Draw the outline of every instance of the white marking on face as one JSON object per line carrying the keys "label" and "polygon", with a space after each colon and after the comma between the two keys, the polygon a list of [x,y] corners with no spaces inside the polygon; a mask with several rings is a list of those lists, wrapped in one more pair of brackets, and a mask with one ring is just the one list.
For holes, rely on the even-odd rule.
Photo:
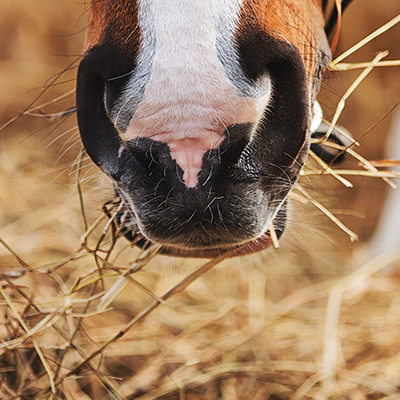
{"label": "white marking on face", "polygon": [[[167,143],[171,152],[171,156],[184,171],[183,179],[187,187],[194,187],[197,183],[197,175],[201,168],[203,155],[207,151],[218,147],[223,140],[226,127],[236,124],[247,123],[257,124],[263,114],[271,95],[271,87],[268,73],[256,83],[248,81],[240,67],[239,59],[234,43],[234,36],[242,0],[204,0],[198,1],[176,0],[138,0],[139,22],[142,33],[142,44],[137,67],[123,95],[117,105],[114,114],[122,116],[130,111],[131,122],[125,127],[119,128],[120,134],[125,141],[143,137]],[[115,123],[118,127],[118,117],[115,117]]]}

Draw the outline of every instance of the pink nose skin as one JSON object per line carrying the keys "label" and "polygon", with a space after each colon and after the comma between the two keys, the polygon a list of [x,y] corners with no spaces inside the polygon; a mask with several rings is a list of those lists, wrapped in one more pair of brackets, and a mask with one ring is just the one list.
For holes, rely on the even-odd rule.
{"label": "pink nose skin", "polygon": [[171,158],[176,161],[176,162],[184,172],[183,177],[184,183],[188,188],[192,188],[196,186],[198,181],[198,174],[201,170],[203,157],[206,152],[211,149],[218,148],[224,137],[216,133],[210,134],[210,132],[206,138],[186,138],[169,143],[169,147],[171,152]]}
{"label": "pink nose skin", "polygon": [[196,186],[198,181],[198,174],[202,167],[204,154],[208,151],[218,148],[225,138],[224,133],[224,127],[221,123],[216,129],[209,129],[199,126],[200,124],[192,123],[190,129],[186,127],[180,127],[176,128],[171,132],[163,130],[162,133],[153,133],[155,128],[149,130],[144,128],[144,124],[132,121],[126,132],[120,136],[125,140],[131,140],[139,138],[149,138],[155,141],[167,144],[170,150],[171,157],[183,171],[183,182],[188,188],[192,188]]}
{"label": "pink nose skin", "polygon": [[167,107],[163,105],[154,108],[150,102],[142,104],[125,132],[120,132],[122,139],[128,141],[140,138],[148,138],[168,145],[171,153],[171,157],[183,171],[183,182],[189,188],[196,187],[198,180],[198,174],[202,167],[204,154],[208,151],[219,148],[225,137],[224,132],[227,127],[237,124],[256,123],[260,118],[270,95],[269,91],[263,96],[257,99],[239,97],[233,89],[231,94],[224,92],[231,102],[224,102],[220,99],[210,99],[211,106],[187,101],[186,104],[172,104]]}

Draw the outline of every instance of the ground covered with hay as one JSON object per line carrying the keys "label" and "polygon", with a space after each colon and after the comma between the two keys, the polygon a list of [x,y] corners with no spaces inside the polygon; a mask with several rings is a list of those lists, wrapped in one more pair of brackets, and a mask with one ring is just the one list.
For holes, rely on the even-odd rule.
{"label": "ground covered with hay", "polygon": [[[89,161],[82,150],[74,118],[73,77],[83,34],[70,35],[85,25],[81,5],[62,0],[39,16],[23,0],[0,6],[1,26],[8,26],[8,40],[1,39],[1,125],[24,111],[22,117],[0,131],[0,399],[274,399],[400,399],[400,248],[376,254],[372,250],[373,236],[386,196],[398,180],[397,160],[386,160],[384,145],[395,113],[400,84],[396,67],[384,67],[384,62],[400,58],[393,47],[400,30],[396,24],[349,57],[333,65],[324,83],[321,101],[328,117],[349,129],[359,144],[347,149],[348,161],[333,170],[311,154],[299,183],[291,195],[290,227],[276,249],[248,257],[207,260],[178,259],[162,256],[157,245],[140,251],[125,239],[119,222],[125,211],[109,183]],[[386,9],[367,0],[360,10],[356,2],[346,18],[360,17],[357,24],[345,24],[340,54],[396,16],[396,1],[387,1]],[[29,88],[40,86],[49,77],[50,90],[28,93]],[[346,99],[344,111],[340,113],[340,100]],[[66,60],[53,54],[73,55]],[[30,104],[41,93],[40,99]]]}

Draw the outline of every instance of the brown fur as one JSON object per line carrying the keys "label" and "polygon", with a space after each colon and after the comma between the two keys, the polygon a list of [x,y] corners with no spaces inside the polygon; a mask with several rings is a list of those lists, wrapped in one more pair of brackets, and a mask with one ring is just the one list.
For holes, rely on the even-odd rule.
{"label": "brown fur", "polygon": [[136,1],[124,0],[115,1],[93,0],[86,40],[86,49],[93,46],[98,43],[103,41],[108,31],[111,30],[113,38],[116,44],[132,51],[137,51],[140,44],[140,30],[138,24],[138,14]]}
{"label": "brown fur", "polygon": [[244,5],[242,12],[241,23],[242,26],[250,21],[256,21],[268,34],[277,39],[291,43],[298,48],[302,57],[307,73],[309,88],[311,90],[313,83],[317,60],[315,50],[322,45],[323,51],[330,52],[325,43],[324,22],[321,1],[315,2],[300,0],[247,0]]}
{"label": "brown fur", "polygon": [[[322,45],[323,51],[330,52],[326,45],[325,47],[324,20],[321,0],[246,0],[243,5],[239,30],[243,28],[250,21],[255,21],[269,33],[272,37],[289,42],[298,48],[302,56],[307,73],[309,88],[311,92],[318,60],[314,50]],[[86,40],[86,49],[104,40],[107,32],[112,30],[112,35],[116,45],[122,46],[128,51],[137,52],[140,45],[141,35],[138,23],[138,13],[136,1],[124,0],[115,1],[93,0]]]}

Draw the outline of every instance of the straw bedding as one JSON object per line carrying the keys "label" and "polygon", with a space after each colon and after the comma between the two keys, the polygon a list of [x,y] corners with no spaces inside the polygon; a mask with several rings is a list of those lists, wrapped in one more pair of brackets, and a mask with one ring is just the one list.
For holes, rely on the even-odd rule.
{"label": "straw bedding", "polygon": [[[82,151],[72,114],[68,111],[73,105],[72,79],[74,71],[63,73],[64,86],[54,86],[22,117],[1,133],[0,192],[0,308],[0,399],[300,399],[400,399],[400,272],[400,248],[373,257],[350,241],[359,236],[365,243],[376,224],[373,219],[380,209],[370,188],[395,186],[398,162],[370,163],[367,158],[383,158],[383,151],[373,153],[379,139],[366,140],[377,132],[363,134],[376,123],[374,130],[386,132],[395,100],[396,82],[389,88],[384,103],[372,105],[371,115],[364,116],[362,109],[347,111],[348,104],[363,86],[392,74],[393,69],[383,69],[379,63],[386,61],[385,46],[359,60],[364,65],[334,63],[322,96],[330,120],[353,120],[360,112],[367,122],[360,127],[353,126],[353,135],[362,145],[350,148],[347,162],[334,170],[311,154],[299,183],[291,195],[291,228],[279,244],[279,249],[248,257],[229,259],[224,255],[214,260],[181,260],[158,255],[160,248],[153,246],[144,251],[132,247],[124,238],[116,217],[124,211],[109,182],[95,169]],[[18,103],[17,107],[4,108],[5,122],[28,103],[4,96],[3,104]],[[341,99],[347,99],[343,115],[335,113]],[[398,25],[379,35],[398,32]],[[366,210],[370,218],[358,218]],[[363,103],[363,93],[354,103]],[[361,76],[359,86],[351,86]]]}

